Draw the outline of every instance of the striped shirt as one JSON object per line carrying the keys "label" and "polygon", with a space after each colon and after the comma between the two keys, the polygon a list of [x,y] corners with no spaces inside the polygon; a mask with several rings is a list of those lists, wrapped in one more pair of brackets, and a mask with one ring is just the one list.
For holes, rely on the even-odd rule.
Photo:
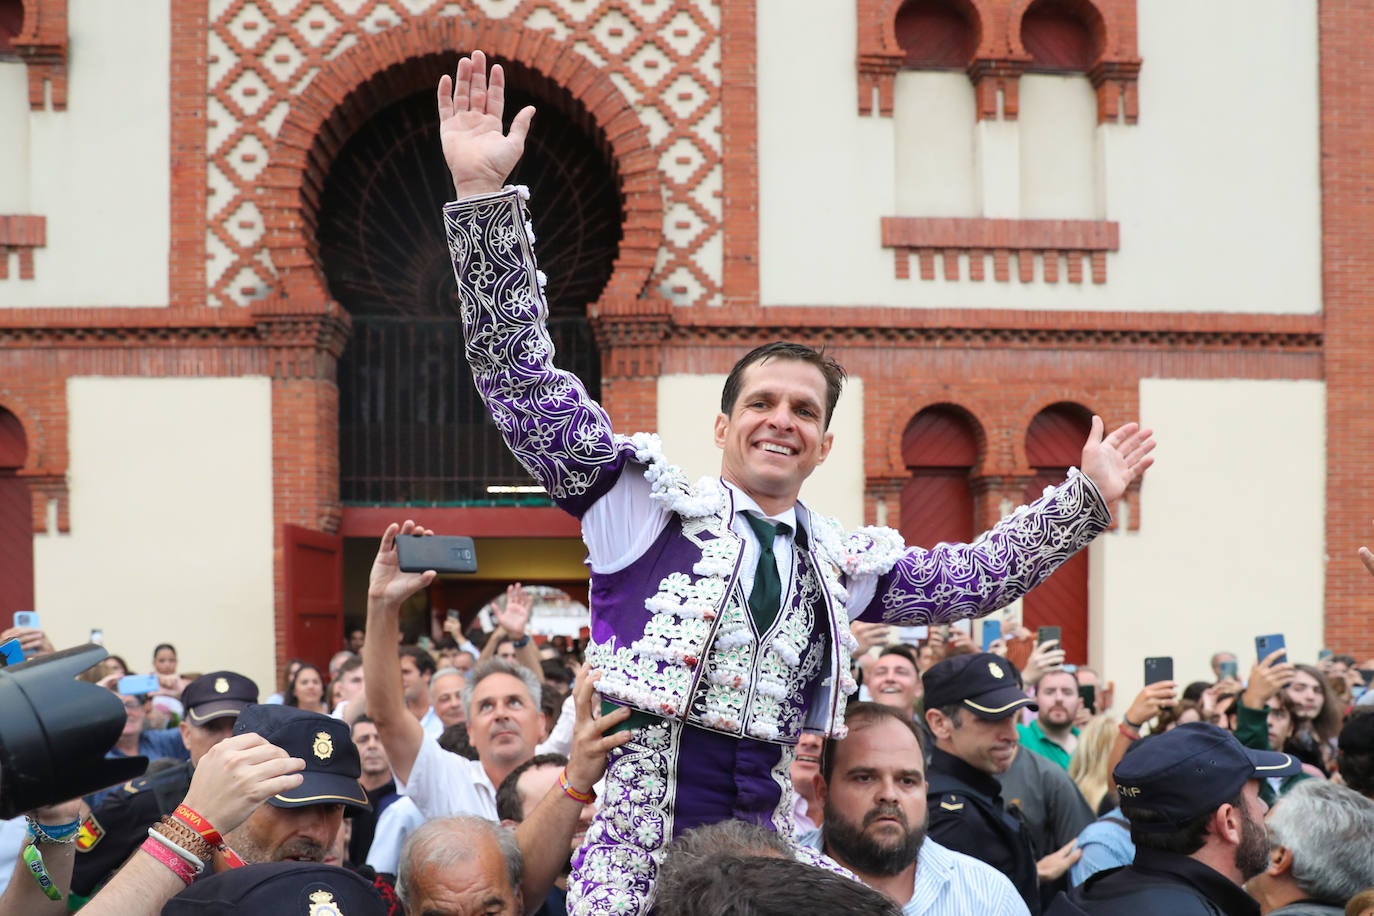
{"label": "striped shirt", "polygon": [[[901,908],[905,916],[1030,916],[1027,907],[1009,879],[982,861],[948,849],[928,838],[921,847],[911,899]],[[822,850],[821,828],[798,835],[798,842],[813,849]]]}

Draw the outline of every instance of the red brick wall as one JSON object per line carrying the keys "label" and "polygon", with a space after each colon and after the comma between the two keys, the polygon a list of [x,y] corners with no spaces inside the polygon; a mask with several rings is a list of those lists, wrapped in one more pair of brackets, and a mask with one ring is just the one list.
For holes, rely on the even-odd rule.
{"label": "red brick wall", "polygon": [[1354,653],[1361,661],[1374,656],[1374,583],[1355,557],[1359,545],[1374,543],[1374,482],[1368,458],[1374,451],[1374,403],[1371,399],[1370,365],[1374,350],[1374,312],[1371,308],[1371,278],[1374,274],[1374,201],[1367,192],[1371,180],[1368,150],[1374,147],[1374,88],[1369,81],[1374,59],[1368,36],[1374,33],[1374,7],[1359,0],[1336,0],[1320,3],[1321,135],[1326,392],[1327,396],[1326,613],[1327,645]]}

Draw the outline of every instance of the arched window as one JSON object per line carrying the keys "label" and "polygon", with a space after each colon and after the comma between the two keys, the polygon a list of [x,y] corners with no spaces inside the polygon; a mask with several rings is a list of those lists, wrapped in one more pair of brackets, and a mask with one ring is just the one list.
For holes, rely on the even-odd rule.
{"label": "arched window", "polygon": [[911,477],[903,487],[899,528],[908,544],[929,548],[940,542],[968,542],[975,535],[973,496],[970,487],[970,475],[978,460],[980,436],[976,421],[962,409],[952,405],[936,405],[920,411],[907,425],[902,444],[903,463],[911,470]]}
{"label": "arched window", "polygon": [[[1023,624],[1033,630],[1040,626],[1060,626],[1062,633],[1062,644],[1069,662],[1079,664],[1087,662],[1088,614],[1088,553],[1084,549],[1069,560],[1049,578],[1027,595],[1023,604]],[[1026,436],[1026,455],[1034,475],[1024,495],[1026,502],[1039,498],[1044,488],[1062,482],[1069,467],[1079,464],[1083,445],[1091,425],[1091,412],[1078,404],[1063,402],[1046,407],[1032,420]]]}
{"label": "arched window", "polygon": [[1057,73],[1075,72],[1085,73],[1093,66],[1099,53],[1099,38],[1095,33],[1101,30],[1101,16],[1090,4],[1065,0],[1038,0],[1023,15],[1021,37],[1024,48],[1033,57],[1026,72]]}
{"label": "arched window", "polygon": [[977,46],[977,30],[967,13],[959,4],[940,0],[909,0],[900,9],[894,21],[895,37],[904,54],[903,67],[909,69],[955,69],[963,71],[971,62]]}
{"label": "arched window", "polygon": [[1019,85],[1021,185],[1020,216],[1025,219],[1104,219],[1105,209],[1098,173],[1098,110],[1097,93],[1087,74],[1100,53],[1101,16],[1090,3],[1071,0],[1039,0],[1026,11],[1021,24],[1021,42],[1032,58]]}
{"label": "arched window", "polygon": [[19,35],[23,27],[24,11],[22,0],[0,0],[0,59],[12,59],[18,57],[13,47],[13,42]]}
{"label": "arched window", "polygon": [[15,610],[33,610],[33,530],[29,489],[18,473],[24,466],[27,456],[27,441],[22,425],[14,414],[0,407],[0,620],[10,621]]}

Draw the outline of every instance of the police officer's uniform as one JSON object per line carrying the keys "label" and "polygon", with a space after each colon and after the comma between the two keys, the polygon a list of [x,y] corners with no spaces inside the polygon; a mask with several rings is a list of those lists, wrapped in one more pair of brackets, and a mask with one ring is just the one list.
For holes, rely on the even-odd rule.
{"label": "police officer's uniform", "polygon": [[[1009,877],[1032,914],[1041,913],[1036,859],[1028,829],[1003,803],[1000,784],[993,776],[934,746],[927,768],[927,835],[945,847],[988,863]],[[931,667],[923,677],[926,710],[961,704],[964,714],[991,720],[1004,720],[1024,707],[1039,708],[1018,686],[1012,667],[1000,656],[985,654],[955,656]]]}
{"label": "police officer's uniform", "polygon": [[[96,806],[84,820],[77,838],[71,891],[78,898],[89,898],[133,853],[147,837],[148,828],[165,815],[171,814],[188,792],[194,767],[189,761],[127,783]],[[239,711],[258,699],[258,687],[252,680],[234,672],[218,671],[204,675],[188,684],[181,697],[188,722],[198,728],[215,719],[239,716]]]}

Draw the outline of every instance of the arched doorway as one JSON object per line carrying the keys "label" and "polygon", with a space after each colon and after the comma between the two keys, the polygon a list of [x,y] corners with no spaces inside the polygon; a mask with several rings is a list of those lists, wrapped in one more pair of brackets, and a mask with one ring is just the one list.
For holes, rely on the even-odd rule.
{"label": "arched doorway", "polygon": [[[441,220],[441,206],[452,194],[440,149],[432,88],[425,87],[379,110],[343,145],[325,180],[319,208],[319,253],[331,296],[351,313],[354,333],[338,367],[341,498],[345,504],[461,505],[492,501],[499,492],[534,483],[504,447],[473,387],[463,352],[456,293]],[[617,173],[606,142],[581,104],[514,65],[508,67],[508,115],[532,103],[540,110],[513,183],[529,184],[539,233],[535,251],[548,278],[549,324],[559,366],[575,372],[595,397],[599,393],[600,363],[586,313],[610,279],[620,243],[624,217]],[[431,74],[452,68],[451,62],[437,59],[418,69]]]}
{"label": "arched doorway", "polygon": [[27,459],[27,439],[20,421],[10,412],[0,407],[0,616],[0,629],[8,628],[14,611],[34,609],[33,546],[33,531],[31,501],[28,485],[19,475]]}

